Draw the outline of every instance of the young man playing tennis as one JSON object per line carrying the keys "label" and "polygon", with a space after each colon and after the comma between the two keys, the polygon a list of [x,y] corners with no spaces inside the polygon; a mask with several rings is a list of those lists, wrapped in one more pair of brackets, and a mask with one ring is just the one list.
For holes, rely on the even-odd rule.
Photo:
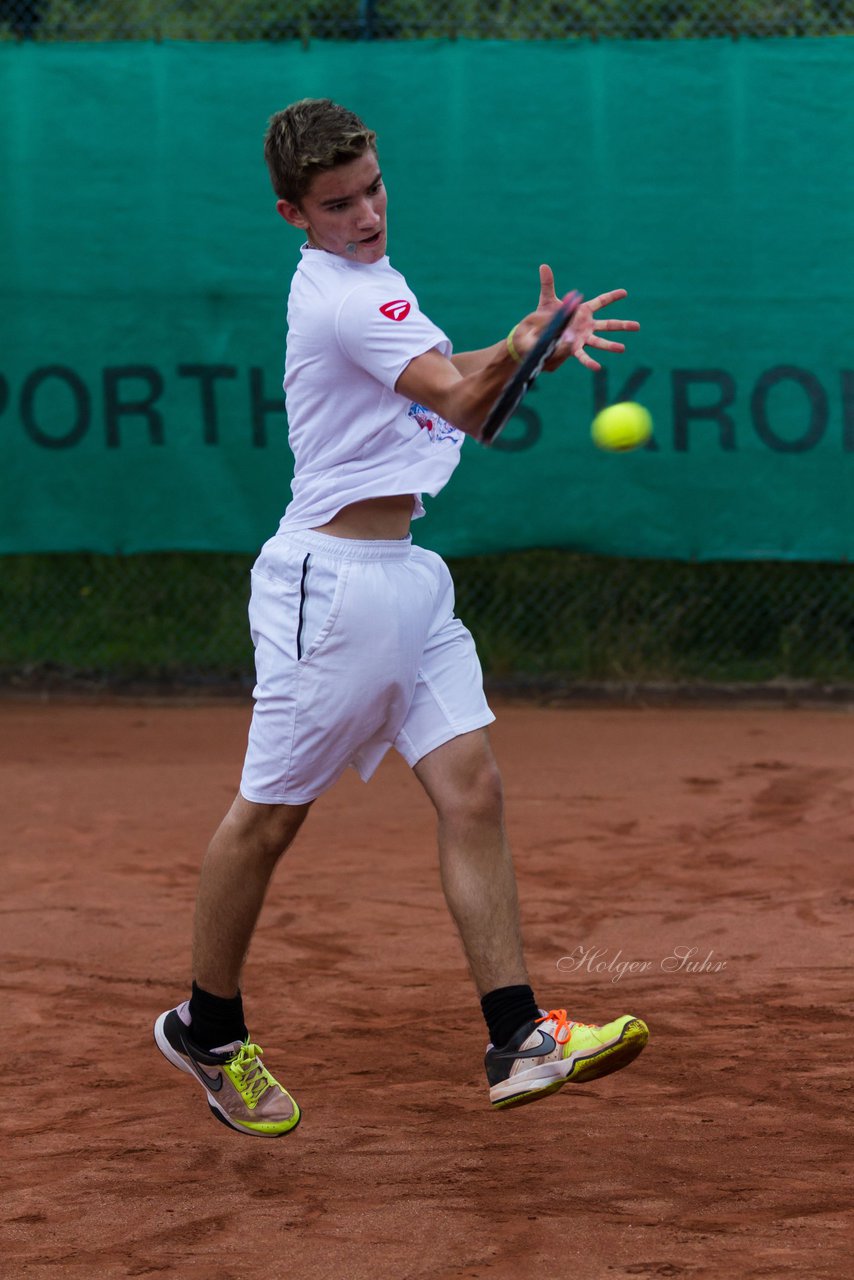
{"label": "young man playing tennis", "polygon": [[[312,804],[352,764],[367,782],[391,745],[407,760],[437,811],[441,882],[458,929],[491,1039],[485,1062],[491,1105],[497,1109],[532,1102],[565,1085],[601,1077],[629,1063],[647,1043],[647,1026],[628,1014],[599,1027],[573,1022],[563,1010],[541,1011],[533,995],[524,959],[513,865],[504,830],[501,782],[485,728],[491,721],[472,637],[453,615],[453,586],[444,562],[410,542],[410,521],[424,514],[420,495],[438,493],[457,465],[464,433],[475,434],[496,397],[558,306],[550,269],[541,266],[539,306],[494,347],[454,356],[447,336],[421,313],[416,298],[386,258],[386,197],[373,134],[354,114],[327,100],[304,100],[271,118],[264,149],[281,216],[308,237],[290,290],[285,378],[290,442],[295,459],[292,502],[253,568],[250,620],[256,652],[255,706],[239,794],[212,841],[203,862],[194,923],[192,996],[155,1022],[155,1042],[171,1063],[199,1080],[215,1117],[237,1131],[260,1137],[281,1136],[299,1123],[299,1106],[268,1071],[246,1030],[239,987],[241,969],[274,867],[296,835]],[[626,295],[617,289],[582,306],[549,368],[572,357],[588,368],[599,367],[584,347],[623,351],[596,331],[637,329],[636,322],[596,319],[599,309]]]}

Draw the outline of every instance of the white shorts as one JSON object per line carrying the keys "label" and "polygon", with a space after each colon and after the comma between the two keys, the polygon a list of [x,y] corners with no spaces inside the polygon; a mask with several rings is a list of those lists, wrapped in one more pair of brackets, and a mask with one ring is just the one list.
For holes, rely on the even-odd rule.
{"label": "white shorts", "polygon": [[240,790],[246,800],[268,804],[302,804],[317,798],[352,764],[367,782],[390,746],[394,746],[411,766],[442,743],[494,721],[482,688],[482,673],[470,632],[453,616],[454,594],[450,572],[439,556],[409,541],[352,541],[310,531],[279,533],[265,544],[253,569],[249,614],[256,661],[255,705]]}

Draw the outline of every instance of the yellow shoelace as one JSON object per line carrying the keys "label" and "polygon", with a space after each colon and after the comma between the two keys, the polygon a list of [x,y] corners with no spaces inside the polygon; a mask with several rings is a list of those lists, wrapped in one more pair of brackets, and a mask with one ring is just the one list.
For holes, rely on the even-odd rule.
{"label": "yellow shoelace", "polygon": [[235,1058],[227,1064],[228,1074],[248,1107],[254,1108],[268,1088],[277,1084],[261,1061],[262,1047],[249,1043],[241,1046]]}

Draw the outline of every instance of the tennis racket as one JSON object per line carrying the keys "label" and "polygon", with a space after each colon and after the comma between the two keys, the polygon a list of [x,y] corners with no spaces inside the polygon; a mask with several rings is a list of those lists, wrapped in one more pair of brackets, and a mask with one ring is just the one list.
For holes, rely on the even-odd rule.
{"label": "tennis racket", "polygon": [[573,291],[564,297],[553,317],[545,328],[534,346],[508,381],[485,418],[478,437],[481,444],[491,445],[517,410],[521,402],[554,352],[565,330],[570,323],[583,299],[579,292]]}

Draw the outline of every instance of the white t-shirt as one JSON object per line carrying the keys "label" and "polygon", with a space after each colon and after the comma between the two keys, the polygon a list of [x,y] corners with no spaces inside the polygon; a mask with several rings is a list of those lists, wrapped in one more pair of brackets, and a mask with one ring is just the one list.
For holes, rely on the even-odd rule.
{"label": "white t-shirt", "polygon": [[375,497],[413,493],[413,517],[424,515],[421,493],[434,496],[443,488],[459,461],[463,433],[423,406],[417,405],[394,391],[395,382],[412,359],[434,348],[449,357],[453,348],[447,336],[422,313],[403,276],[391,267],[387,257],[374,264],[363,264],[305,246],[292,282],[288,306],[288,333],[284,383],[291,446],[295,462],[291,501],[279,526],[284,531],[322,526],[347,504]]}

